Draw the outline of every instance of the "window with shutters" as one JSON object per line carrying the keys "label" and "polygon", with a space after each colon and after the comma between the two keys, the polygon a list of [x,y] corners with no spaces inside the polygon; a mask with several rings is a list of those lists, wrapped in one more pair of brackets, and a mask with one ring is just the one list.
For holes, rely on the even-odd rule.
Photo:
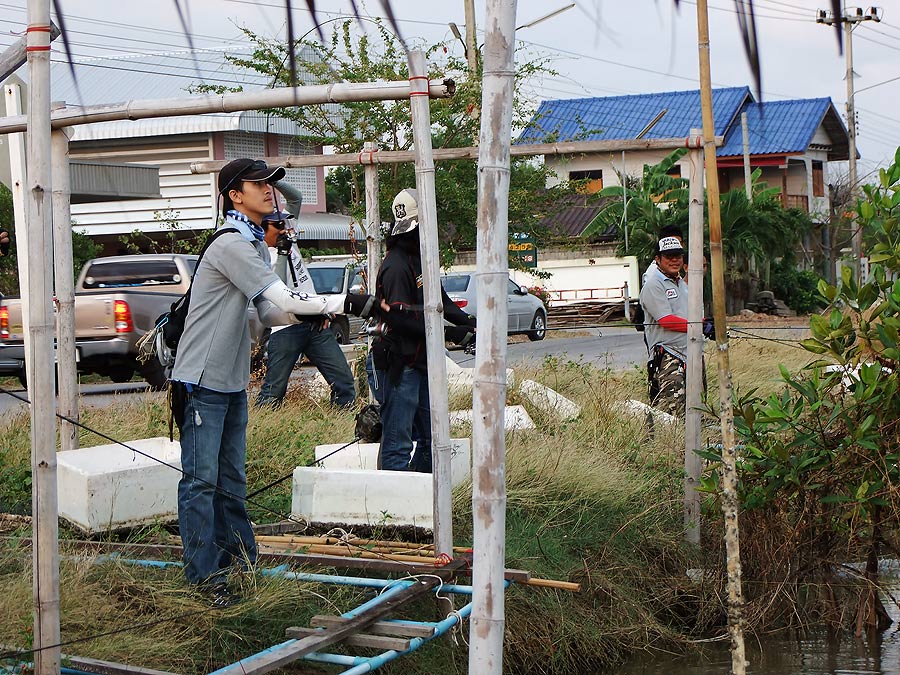
{"label": "window with shutters", "polygon": [[824,184],[824,178],[823,163],[820,161],[812,161],[812,178],[813,196],[818,197],[825,197]]}

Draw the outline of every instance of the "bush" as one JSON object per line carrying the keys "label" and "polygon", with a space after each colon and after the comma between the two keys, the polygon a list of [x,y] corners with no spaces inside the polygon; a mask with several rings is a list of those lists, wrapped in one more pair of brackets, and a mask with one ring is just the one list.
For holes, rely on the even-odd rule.
{"label": "bush", "polygon": [[534,286],[527,289],[533,295],[539,298],[542,302],[545,308],[545,309],[549,311],[550,303],[550,295],[546,288],[539,286]]}
{"label": "bush", "polygon": [[823,298],[818,291],[819,276],[811,270],[799,270],[792,264],[783,260],[773,264],[771,274],[771,290],[791,308],[799,314],[807,314],[818,311],[824,308],[826,304]]}

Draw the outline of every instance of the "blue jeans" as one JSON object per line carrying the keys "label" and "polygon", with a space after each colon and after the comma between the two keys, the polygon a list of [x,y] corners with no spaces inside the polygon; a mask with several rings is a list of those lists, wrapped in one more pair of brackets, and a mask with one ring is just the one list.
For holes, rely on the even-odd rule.
{"label": "blue jeans", "polygon": [[[380,468],[384,470],[402,471],[407,470],[430,473],[432,469],[430,410],[427,373],[410,367],[404,367],[399,381],[395,385],[388,377],[384,377],[381,383],[384,388],[384,401],[381,414],[383,428],[380,452]],[[416,440],[416,451],[413,455],[413,440]]]}
{"label": "blue jeans", "polygon": [[373,354],[371,349],[367,356],[365,365],[368,384],[376,403],[380,406],[384,406],[384,396],[386,375],[385,371],[375,369]]}
{"label": "blue jeans", "polygon": [[222,393],[195,386],[185,402],[185,420],[181,432],[181,455],[183,474],[178,487],[178,505],[179,527],[183,545],[184,570],[187,580],[193,584],[207,583],[212,584],[225,581],[229,568],[236,564],[254,563],[256,558],[255,537],[245,508],[246,484],[245,464],[246,450],[246,430],[248,417],[246,392]]}
{"label": "blue jeans", "polygon": [[331,387],[331,403],[340,406],[351,406],[355,400],[354,378],[348,363],[334,335],[330,330],[322,329],[317,321],[303,321],[272,333],[267,346],[267,367],[264,381],[256,401],[257,406],[269,405],[274,406],[280,405],[286,393],[290,374],[301,355],[305,354]]}

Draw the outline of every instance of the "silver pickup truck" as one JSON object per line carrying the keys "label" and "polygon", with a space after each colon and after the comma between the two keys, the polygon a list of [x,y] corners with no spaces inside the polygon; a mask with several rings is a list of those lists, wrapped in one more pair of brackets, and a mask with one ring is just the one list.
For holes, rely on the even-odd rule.
{"label": "silver pickup truck", "polygon": [[[196,255],[168,254],[144,254],[93,259],[84,265],[75,287],[76,360],[79,372],[100,374],[108,377],[114,382],[127,382],[138,372],[154,388],[164,387],[166,379],[158,360],[143,365],[137,361],[136,341],[154,326],[158,317],[169,309],[172,303],[187,291],[197,259]],[[25,386],[24,344],[21,305],[19,299],[5,298],[0,302],[0,375],[16,375]],[[255,342],[263,331],[252,306],[249,317],[252,336]]]}

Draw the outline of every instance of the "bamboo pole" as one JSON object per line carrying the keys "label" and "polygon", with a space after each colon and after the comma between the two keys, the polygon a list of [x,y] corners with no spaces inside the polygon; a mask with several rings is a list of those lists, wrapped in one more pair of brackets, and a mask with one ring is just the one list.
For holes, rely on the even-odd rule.
{"label": "bamboo pole", "polygon": [[[69,129],[58,129],[51,132],[52,160],[52,188],[53,230],[55,292],[57,306],[56,329],[57,378],[58,386],[58,406],[61,413],[70,419],[79,420],[78,387],[76,368],[75,305],[70,196]],[[60,450],[69,450],[78,448],[78,429],[73,423],[64,421],[60,425]]]}
{"label": "bamboo pole", "polygon": [[[29,334],[28,314],[28,232],[26,211],[27,207],[25,193],[27,181],[26,163],[26,138],[24,133],[16,133],[8,135],[11,187],[12,192],[17,255],[17,264],[21,302],[21,315],[23,326],[23,334]],[[22,109],[22,97],[20,84],[8,83],[4,87],[6,110],[9,114],[19,115]],[[25,357],[26,389],[30,390],[31,367],[29,350],[25,350]]]}
{"label": "bamboo pole", "polygon": [[422,269],[428,384],[431,412],[433,479],[433,512],[435,552],[452,555],[452,491],[450,469],[451,450],[449,426],[449,407],[442,305],[436,195],[435,191],[429,101],[424,85],[428,80],[424,53],[418,49],[408,53],[410,84],[410,96],[415,154],[415,170],[419,212],[420,246]]}
{"label": "bamboo pole", "polygon": [[746,112],[741,112],[741,120],[743,159],[743,167],[746,197],[748,202],[752,202],[752,174],[750,162],[749,142],[748,121]]}
{"label": "bamboo pole", "polygon": [[729,367],[728,340],[726,329],[724,272],[720,206],[715,145],[713,141],[714,127],[711,82],[710,49],[707,0],[697,0],[698,40],[699,64],[707,190],[715,329],[718,354],[718,372],[722,437],[722,508],[725,525],[725,533],[728,600],[727,611],[731,640],[732,670],[733,675],[745,675],[747,666],[743,632],[743,600],[741,584],[735,437],[732,403],[732,385]]}
{"label": "bamboo pole", "polygon": [[700,496],[697,489],[700,480],[701,466],[700,456],[695,452],[701,447],[701,398],[703,375],[703,337],[702,330],[703,308],[703,200],[703,153],[701,145],[701,129],[692,129],[691,134],[696,137],[697,143],[689,152],[689,222],[688,315],[685,432],[685,470],[684,521],[687,541],[698,546],[701,540],[700,519]]}
{"label": "bamboo pole", "polygon": [[[410,97],[410,84],[406,82],[338,83],[216,95],[212,94],[166,99],[135,100],[119,103],[80,107],[68,107],[55,111],[50,117],[52,128],[58,128],[107,121],[128,120],[213,113],[223,113],[272,108],[376,100],[401,100]],[[426,90],[430,97],[445,98],[452,96],[455,91],[455,84],[451,78],[440,81],[430,82]],[[27,119],[23,116],[0,118],[0,134],[26,131]]]}
{"label": "bamboo pole", "polygon": [[[578,141],[551,143],[513,145],[510,149],[510,156],[565,155],[578,155],[626,151],[657,150],[672,150],[689,146],[690,138],[677,137],[675,138],[608,140],[598,141]],[[325,155],[297,155],[268,157],[264,158],[268,165],[292,168],[394,164],[415,161],[415,151],[379,151],[372,154],[365,150],[360,153],[345,153]],[[479,155],[478,145],[458,148],[435,148],[432,153],[435,161],[478,159]],[[192,163],[190,169],[192,173],[217,173],[227,163],[227,159]],[[718,135],[715,139],[717,145],[723,145],[724,137]]]}
{"label": "bamboo pole", "polygon": [[30,378],[33,536],[36,544],[33,550],[34,651],[34,672],[38,675],[51,675],[60,673],[60,631],[59,606],[57,485],[56,478],[56,434],[53,360],[47,356],[53,353],[52,277],[53,242],[52,238],[50,176],[51,149],[50,97],[50,0],[28,0],[27,54],[30,98],[27,117],[28,179],[27,205],[28,221],[28,331],[25,344],[30,356],[31,374]]}
{"label": "bamboo pole", "polygon": [[[371,162],[364,167],[366,220],[367,254],[368,293],[374,293],[375,282],[384,254],[383,238],[381,224],[379,194],[379,179],[377,163]],[[363,154],[373,155],[379,150],[376,142],[365,142]]]}
{"label": "bamboo pole", "polygon": [[506,398],[508,246],[508,206],[510,171],[511,124],[515,70],[514,61],[516,0],[486,0],[482,103],[478,169],[477,252],[476,287],[477,306],[483,309],[477,329],[473,395],[473,603],[470,627],[469,672],[484,675],[502,673],[505,620],[505,596],[504,589],[506,506],[504,417]]}

